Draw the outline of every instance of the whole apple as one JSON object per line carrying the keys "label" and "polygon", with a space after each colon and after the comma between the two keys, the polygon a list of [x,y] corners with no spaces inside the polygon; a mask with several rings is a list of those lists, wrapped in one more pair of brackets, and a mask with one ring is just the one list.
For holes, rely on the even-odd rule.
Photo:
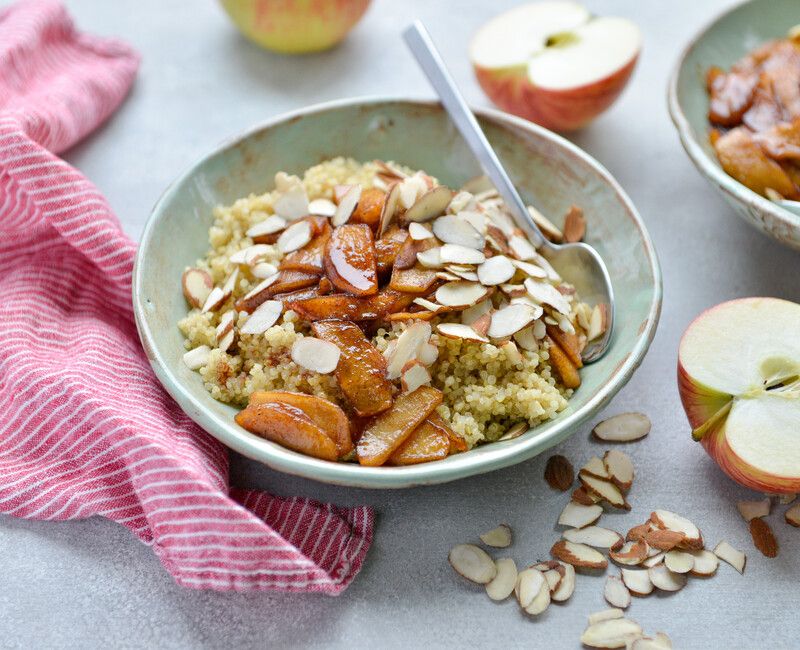
{"label": "whole apple", "polygon": [[281,53],[307,53],[328,49],[341,41],[361,18],[370,4],[370,0],[220,0],[223,7],[241,32],[248,38],[262,47]]}

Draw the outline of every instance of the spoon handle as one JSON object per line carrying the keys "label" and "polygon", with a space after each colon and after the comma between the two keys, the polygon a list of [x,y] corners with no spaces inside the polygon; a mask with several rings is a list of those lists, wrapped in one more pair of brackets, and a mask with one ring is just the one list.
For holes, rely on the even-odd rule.
{"label": "spoon handle", "polygon": [[428,32],[421,21],[417,20],[403,32],[403,38],[436,92],[450,117],[484,171],[493,183],[509,208],[519,220],[529,225],[531,232],[529,237],[537,248],[547,242],[531,217],[525,205],[474,116],[449,73]]}

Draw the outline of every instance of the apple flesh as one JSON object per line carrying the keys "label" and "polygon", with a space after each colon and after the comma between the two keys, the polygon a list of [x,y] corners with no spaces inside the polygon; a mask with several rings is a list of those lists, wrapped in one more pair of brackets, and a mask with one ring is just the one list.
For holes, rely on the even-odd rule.
{"label": "apple flesh", "polygon": [[625,18],[593,17],[581,4],[565,1],[551,1],[520,6],[496,17],[478,31],[470,45],[470,56],[478,82],[493,102],[503,109],[554,130],[567,131],[581,128],[609,107],[621,93],[631,76],[641,48],[641,35],[637,26]]}
{"label": "apple flesh", "polygon": [[723,303],[701,314],[687,329],[680,343],[678,365],[678,382],[681,399],[695,437],[725,472],[736,481],[754,490],[773,493],[800,493],[800,305],[775,298],[748,298]]}
{"label": "apple flesh", "polygon": [[308,53],[327,49],[340,42],[360,19],[370,4],[370,0],[221,0],[222,6],[242,33],[248,38],[264,48],[283,53]]}

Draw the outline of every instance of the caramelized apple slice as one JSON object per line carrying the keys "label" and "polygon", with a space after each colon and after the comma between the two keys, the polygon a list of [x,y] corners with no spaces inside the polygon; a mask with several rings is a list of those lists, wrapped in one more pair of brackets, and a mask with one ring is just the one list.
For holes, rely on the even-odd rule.
{"label": "caramelized apple slice", "polygon": [[545,339],[551,344],[548,350],[550,363],[555,373],[561,380],[563,385],[567,388],[576,388],[580,386],[581,382],[580,376],[578,370],[564,350],[550,337],[546,335]]}
{"label": "caramelized apple slice", "polygon": [[417,263],[417,254],[428,250],[437,246],[437,240],[431,237],[426,239],[416,240],[409,238],[405,240],[396,257],[394,264],[394,268],[403,270],[414,267]]}
{"label": "caramelized apple slice", "polygon": [[237,310],[250,313],[256,309],[262,303],[278,294],[296,291],[318,284],[320,275],[299,271],[288,271],[281,271],[277,274],[277,278],[262,290],[255,294],[251,293],[247,294],[236,302],[235,306]]}
{"label": "caramelized apple slice", "polygon": [[377,188],[367,188],[362,191],[357,205],[348,222],[366,224],[374,232],[376,232],[387,197],[386,192]]}
{"label": "caramelized apple slice", "polygon": [[437,281],[437,275],[435,271],[427,269],[418,264],[411,268],[403,269],[395,267],[392,272],[390,283],[390,288],[403,293],[422,294],[427,294]]}
{"label": "caramelized apple slice", "polygon": [[337,447],[333,440],[321,429],[300,409],[289,404],[276,402],[249,406],[236,414],[235,421],[241,426],[252,433],[288,448],[313,457],[333,461],[337,460]]}
{"label": "caramelized apple slice", "polygon": [[376,295],[368,297],[360,297],[343,294],[332,294],[314,297],[310,296],[287,304],[287,308],[294,310],[304,319],[310,321],[317,321],[333,319],[340,319],[350,321],[364,321],[382,319],[388,314],[405,309],[413,301],[413,296],[408,294],[401,294],[390,289],[384,289]]}
{"label": "caramelized apple slice", "polygon": [[364,224],[353,224],[347,223],[334,230],[325,248],[324,263],[325,271],[332,284],[341,291],[361,296],[374,295],[378,289],[376,254],[372,231]]}
{"label": "caramelized apple slice", "polygon": [[291,292],[276,294],[272,299],[281,301],[284,306],[284,309],[291,308],[287,306],[295,302],[313,298],[319,296],[318,287],[311,287]]}
{"label": "caramelized apple slice", "polygon": [[379,276],[391,271],[397,256],[408,236],[408,231],[399,227],[394,225],[379,239],[375,242],[377,261],[377,269]]}
{"label": "caramelized apple slice", "polygon": [[428,421],[444,431],[448,437],[449,447],[448,455],[467,451],[468,447],[464,438],[454,432],[443,418],[435,411],[428,417]]}
{"label": "caramelized apple slice", "polygon": [[574,366],[580,369],[583,365],[581,354],[580,346],[577,335],[573,333],[564,332],[559,326],[547,325],[546,329],[547,333],[561,348],[566,354]]}
{"label": "caramelized apple slice", "polygon": [[445,430],[435,424],[430,417],[418,426],[394,453],[388,458],[387,465],[409,465],[438,460],[444,458],[448,455],[450,447],[450,440]]}
{"label": "caramelized apple slice", "polygon": [[312,323],[312,329],[317,337],[335,344],[341,350],[341,356],[335,371],[335,377],[344,395],[358,415],[363,416],[377,415],[392,406],[392,385],[386,378],[386,360],[379,350],[368,341],[360,328],[352,322],[341,320],[324,320]]}
{"label": "caramelized apple slice", "polygon": [[391,409],[375,418],[365,430],[357,445],[357,454],[360,465],[379,466],[384,464],[394,452],[433,411],[442,401],[442,392],[429,386],[421,386],[412,392],[401,394],[395,401]]}
{"label": "caramelized apple slice", "polygon": [[287,255],[280,261],[279,270],[294,270],[319,274],[323,273],[323,261],[324,251],[331,234],[331,227],[326,223],[321,233],[312,239],[307,245],[300,249],[292,252]]}
{"label": "caramelized apple slice", "polygon": [[257,391],[252,393],[249,399],[248,407],[269,403],[285,403],[300,409],[308,418],[331,438],[336,445],[339,458],[346,456],[353,448],[350,430],[350,424],[344,411],[337,405],[323,398],[313,395],[287,391]]}

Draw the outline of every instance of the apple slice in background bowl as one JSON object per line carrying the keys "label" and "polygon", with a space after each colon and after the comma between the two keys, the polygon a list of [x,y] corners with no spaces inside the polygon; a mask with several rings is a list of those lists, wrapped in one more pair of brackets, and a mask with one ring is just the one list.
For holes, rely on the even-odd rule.
{"label": "apple slice in background bowl", "polygon": [[470,58],[479,83],[490,99],[502,109],[556,131],[569,131],[583,127],[605,110],[616,100],[630,79],[641,48],[641,32],[635,24],[624,18],[592,16],[587,9],[577,3],[566,1],[548,1],[519,6],[492,19],[477,32],[470,45]]}
{"label": "apple slice in background bowl", "polygon": [[757,491],[773,493],[800,493],[800,336],[800,304],[773,298],[746,298],[723,303],[701,314],[687,329],[680,344],[678,366],[678,380],[680,396],[695,437],[728,475],[741,484]]}

